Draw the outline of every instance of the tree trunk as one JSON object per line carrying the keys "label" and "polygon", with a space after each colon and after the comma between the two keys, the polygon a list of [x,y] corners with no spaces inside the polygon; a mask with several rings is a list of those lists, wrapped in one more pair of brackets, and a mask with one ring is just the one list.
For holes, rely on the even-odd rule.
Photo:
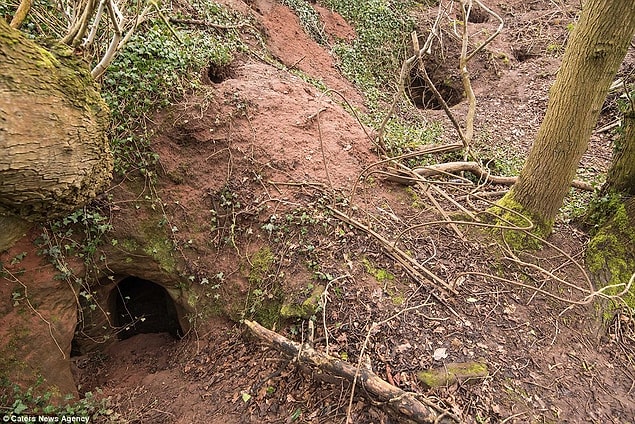
{"label": "tree trunk", "polygon": [[550,232],[553,221],[574,178],[577,166],[582,155],[586,151],[589,139],[610,85],[626,53],[635,29],[635,8],[632,0],[588,0],[584,4],[581,16],[572,34],[563,58],[563,62],[551,91],[547,110],[536,139],[518,181],[500,204],[514,207],[532,217],[544,234]]}
{"label": "tree trunk", "polygon": [[[603,223],[596,233],[589,242],[585,254],[585,262],[588,269],[592,273],[593,280],[597,287],[614,286],[605,293],[611,295],[616,295],[622,292],[635,272],[635,197],[630,197],[622,203],[612,205],[614,211],[607,221]],[[635,287],[631,287],[628,293],[623,293],[621,297],[631,309],[635,306]],[[616,304],[610,303],[603,306],[602,315],[608,308],[609,312]]]}
{"label": "tree trunk", "polygon": [[67,214],[90,201],[111,181],[112,159],[106,134],[109,113],[86,66],[69,51],[57,46],[50,52],[37,45],[9,27],[4,20],[0,19],[0,233],[6,244],[0,240],[0,251],[8,248],[7,241],[19,236],[26,226],[19,221],[38,222]]}
{"label": "tree trunk", "polygon": [[[624,117],[624,132],[618,141],[612,165],[607,176],[607,181],[602,190],[602,198],[607,200],[600,201],[590,209],[589,217],[594,218],[596,222],[590,222],[599,227],[589,242],[585,254],[586,265],[593,276],[594,283],[600,288],[609,285],[617,286],[609,290],[607,294],[618,294],[625,288],[619,284],[626,285],[635,271],[635,112],[631,110]],[[635,307],[635,286],[629,292],[622,295],[622,299],[631,307]],[[611,302],[605,302],[602,309],[603,316],[616,305]]]}
{"label": "tree trunk", "polygon": [[614,156],[612,165],[607,175],[607,180],[603,190],[615,192],[627,195],[635,195],[635,111],[631,111],[624,115],[623,121],[624,132],[617,143],[616,152]]}

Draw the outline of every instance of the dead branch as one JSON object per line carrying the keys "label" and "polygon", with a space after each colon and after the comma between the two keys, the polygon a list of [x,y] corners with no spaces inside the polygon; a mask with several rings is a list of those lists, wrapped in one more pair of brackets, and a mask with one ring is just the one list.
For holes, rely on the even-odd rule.
{"label": "dead branch", "polygon": [[[413,173],[410,169],[402,165],[401,164],[402,169],[408,174],[412,175],[416,180],[415,184],[425,193],[427,197],[448,224],[461,240],[466,241],[465,237],[458,227],[452,220],[447,212],[443,209],[441,205],[434,197],[428,187],[432,187],[432,191],[434,191],[440,194],[445,198],[449,200],[449,196],[444,192],[434,185],[429,185],[420,180],[418,175]],[[474,218],[472,214],[468,212],[468,215]],[[470,182],[466,180],[466,182]]]}
{"label": "dead branch", "polygon": [[368,175],[371,169],[383,164],[390,163],[399,163],[395,162],[401,159],[405,159],[422,156],[435,153],[445,153],[457,151],[462,149],[462,144],[450,144],[448,145],[444,145],[430,146],[419,149],[418,150],[394,157],[384,158],[380,161],[369,165],[361,171],[352,188],[348,200],[349,204],[353,204],[353,200],[358,184],[364,177]]}
{"label": "dead branch", "polygon": [[[130,38],[138,25],[145,21],[147,15],[150,11],[152,7],[155,7],[161,16],[162,16],[155,3],[149,2],[142,11],[134,16],[133,24],[124,36],[124,28],[127,23],[127,17],[122,15],[116,3],[112,0],[108,0],[105,4],[111,24],[113,25],[113,37],[106,52],[100,61],[91,71],[91,75],[95,78],[99,78],[106,70],[109,67],[118,51],[120,51]],[[171,27],[170,30],[176,35]]]}
{"label": "dead branch", "polygon": [[415,423],[455,423],[460,422],[458,418],[447,411],[435,406],[432,402],[421,403],[417,398],[417,394],[405,391],[388,383],[375,374],[370,368],[363,367],[358,371],[354,365],[340,359],[319,352],[308,345],[294,342],[279,334],[263,327],[256,322],[245,320],[245,324],[254,336],[279,351],[299,361],[317,368],[321,371],[344,380],[351,384],[356,378],[359,391],[374,403],[378,403],[392,413],[396,413],[401,417]]}
{"label": "dead branch", "polygon": [[467,56],[467,61],[468,61],[486,46],[495,38],[502,32],[504,26],[504,22],[502,18],[496,13],[479,0],[474,0],[480,7],[488,13],[493,16],[499,21],[499,25],[496,30],[486,41],[481,44],[473,51]]}
{"label": "dead branch", "polygon": [[437,100],[442,107],[448,117],[453,125],[458,134],[464,148],[467,148],[469,145],[469,141],[467,137],[445,101],[428,75],[426,70],[421,56],[419,56],[419,70],[423,78]]}
{"label": "dead branch", "polygon": [[[449,215],[441,205],[432,194],[430,190],[424,190],[427,197],[446,221],[448,221],[448,224],[450,227],[457,235],[463,242],[467,241],[467,239],[463,233],[458,227],[457,225],[453,223]],[[425,185],[424,187],[423,184],[419,183],[420,186],[425,189]],[[440,191],[434,190],[438,192]]]}
{"label": "dead branch", "polygon": [[[366,232],[380,242],[388,255],[390,256],[403,266],[405,271],[413,278],[420,283],[425,280],[427,280],[437,284],[437,288],[443,292],[449,292],[458,296],[458,292],[430,270],[424,267],[409,255],[389,241],[384,237],[367,226],[355,219],[350,217],[336,209],[326,206],[337,218],[361,230]],[[459,319],[461,317],[454,312]]]}
{"label": "dead branch", "polygon": [[10,27],[18,30],[22,23],[26,18],[31,8],[33,0],[22,0],[19,5],[19,6],[14,15],[10,23]]}
{"label": "dead branch", "polygon": [[76,47],[80,45],[88,28],[89,23],[98,5],[97,0],[89,0],[84,4],[81,5],[77,4],[78,8],[84,6],[80,16],[72,23],[66,35],[62,38],[61,42],[70,46]]}
{"label": "dead branch", "polygon": [[[619,301],[621,297],[629,291],[635,281],[632,276],[627,284],[621,283],[606,286],[596,291],[589,292],[582,288],[576,286],[576,289],[589,294],[578,300],[568,299],[537,287],[514,280],[490,274],[473,271],[460,273],[457,278],[468,275],[473,275],[480,276],[484,278],[490,278],[499,281],[504,282],[542,294],[546,296],[569,305],[587,305],[599,297]],[[605,292],[618,288],[622,288],[621,292],[615,295],[610,295]],[[549,272],[535,265],[531,267],[538,269],[544,272]],[[568,283],[567,286],[574,286]]]}
{"label": "dead branch", "polygon": [[106,0],[101,0],[97,9],[93,22],[91,29],[88,36],[84,41],[82,46],[85,48],[91,46],[94,41],[98,31],[99,26],[103,13],[103,11],[106,6]]}
{"label": "dead branch", "polygon": [[463,23],[462,44],[461,53],[459,61],[459,69],[464,89],[469,105],[465,120],[465,137],[464,146],[465,144],[464,160],[467,160],[473,139],[474,129],[474,121],[476,113],[476,97],[473,90],[467,65],[469,60],[467,51],[469,42],[468,27],[468,20],[472,5],[471,1],[461,0],[461,7],[463,18]]}
{"label": "dead branch", "polygon": [[[492,175],[481,167],[477,162],[469,161],[471,162],[449,162],[411,169],[413,173],[420,177],[428,177],[456,172],[469,172],[473,174],[478,178],[488,183],[511,186],[517,181],[517,177],[496,176]],[[404,184],[411,184],[417,181],[417,179],[402,171],[397,171],[397,174],[389,174],[388,179]],[[590,184],[584,181],[574,180],[571,184],[572,187],[587,191],[594,191],[594,187]]]}

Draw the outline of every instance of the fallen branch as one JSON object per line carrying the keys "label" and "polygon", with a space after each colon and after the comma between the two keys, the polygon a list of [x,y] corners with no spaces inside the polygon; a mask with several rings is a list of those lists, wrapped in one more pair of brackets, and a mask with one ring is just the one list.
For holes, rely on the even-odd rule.
{"label": "fallen branch", "polygon": [[[421,177],[428,177],[456,172],[470,172],[480,179],[490,183],[502,185],[511,186],[516,183],[517,177],[494,176],[484,169],[476,162],[450,162],[415,168],[411,171]],[[390,174],[388,179],[405,184],[412,184],[418,180],[398,170],[398,174]],[[571,184],[572,187],[587,191],[594,191],[594,187],[590,184],[579,180],[574,180]]]}
{"label": "fallen branch", "polygon": [[460,422],[458,418],[449,412],[438,407],[431,402],[417,400],[418,394],[405,391],[388,383],[375,374],[371,369],[363,367],[358,371],[356,366],[340,359],[319,352],[309,346],[294,342],[279,334],[263,327],[256,322],[245,320],[245,323],[253,335],[270,346],[293,358],[297,358],[300,363],[308,364],[324,372],[352,383],[356,379],[358,385],[361,390],[372,402],[377,403],[403,418],[415,423],[455,423]]}
{"label": "fallen branch", "polygon": [[14,29],[18,29],[26,18],[32,6],[33,0],[22,0],[19,5],[19,6],[14,15],[10,23],[10,27]]}

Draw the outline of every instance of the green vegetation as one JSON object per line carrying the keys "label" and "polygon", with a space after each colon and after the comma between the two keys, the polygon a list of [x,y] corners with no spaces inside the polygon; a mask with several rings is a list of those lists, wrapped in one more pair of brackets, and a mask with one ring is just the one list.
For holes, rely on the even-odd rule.
{"label": "green vegetation", "polygon": [[410,34],[415,26],[408,12],[414,2],[408,1],[387,2],[383,0],[373,0],[361,2],[353,0],[327,0],[323,4],[341,14],[346,20],[354,26],[357,36],[351,44],[341,42],[332,47],[340,62],[340,68],[345,76],[360,87],[367,96],[371,107],[378,106],[377,100],[389,100],[387,94],[395,88],[393,84],[400,69],[402,61],[406,58]]}
{"label": "green vegetation", "polygon": [[391,281],[395,279],[394,275],[388,271],[384,269],[377,268],[366,258],[362,258],[362,264],[364,265],[366,272],[373,276],[379,283],[385,283]]}
{"label": "green vegetation", "polygon": [[509,176],[514,176],[519,174],[525,162],[526,155],[517,149],[511,144],[500,145],[494,146],[491,134],[486,130],[480,130],[475,135],[475,141],[473,150],[473,154],[479,158],[483,158],[483,166],[488,168],[494,175]]}
{"label": "green vegetation", "polygon": [[[118,54],[104,76],[101,94],[111,109],[113,122],[111,128],[111,143],[115,160],[115,171],[122,175],[131,170],[138,170],[146,176],[159,159],[148,148],[149,129],[146,122],[147,114],[174,103],[199,86],[202,69],[208,66],[226,67],[232,60],[236,52],[246,49],[236,32],[231,31],[221,34],[215,31],[172,29],[178,36],[178,40],[169,28],[161,21],[146,29],[142,28],[132,36],[122,52]],[[199,12],[208,16],[210,21],[221,24],[237,23],[239,18],[217,5],[209,2],[197,2],[208,7]]]}
{"label": "green vegetation", "polygon": [[304,30],[317,42],[324,45],[327,44],[327,37],[323,30],[319,15],[311,5],[305,0],[281,0],[281,3],[289,7],[296,13]]}
{"label": "green vegetation", "polygon": [[321,297],[326,287],[322,285],[315,285],[313,288],[308,298],[306,298],[303,302],[299,303],[288,302],[282,305],[280,312],[281,318],[302,318],[307,319],[316,314],[320,307],[320,303]]}
{"label": "green vegetation", "polygon": [[279,285],[276,280],[276,276],[272,273],[276,258],[271,249],[267,245],[253,254],[248,260],[246,272],[247,278],[250,285],[250,291],[247,301],[247,308],[242,314],[244,318],[249,317],[257,321],[264,326],[270,328],[279,321],[282,302],[282,294]]}
{"label": "green vegetation", "polygon": [[165,272],[172,274],[176,272],[177,268],[177,262],[172,254],[175,246],[166,229],[164,217],[156,218],[149,218],[143,222],[140,229],[141,233],[144,237],[143,246],[143,252],[150,257],[154,259]]}
{"label": "green vegetation", "polygon": [[[397,84],[402,63],[410,54],[410,35],[415,26],[409,12],[416,2],[406,0],[386,2],[382,0],[374,0],[361,2],[353,0],[325,0],[324,5],[338,12],[355,28],[357,36],[351,43],[341,41],[335,44],[332,49],[339,61],[338,65],[343,75],[358,86],[366,97],[369,110],[368,115],[361,115],[364,123],[375,128],[379,128],[398,89]],[[431,144],[440,136],[442,128],[439,124],[427,124],[418,114],[414,106],[408,100],[402,99],[397,106],[397,111],[385,124],[384,142],[388,151],[393,155],[398,155],[422,145]]]}
{"label": "green vegetation", "polygon": [[[188,93],[200,87],[202,71],[205,67],[226,66],[232,62],[235,54],[246,49],[237,30],[218,31],[213,28],[189,27],[169,27],[160,19],[142,23],[102,77],[102,96],[111,110],[111,122],[109,136],[115,161],[115,174],[128,177],[133,188],[137,185],[142,192],[150,184],[152,194],[144,199],[153,203],[152,217],[155,204],[159,202],[154,188],[155,168],[159,158],[148,145],[152,131],[148,125],[148,115],[180,100]],[[64,278],[73,278],[74,283],[87,283],[80,278],[74,278],[66,260],[66,255],[78,255],[88,264],[112,228],[108,218],[94,204],[79,210],[51,224],[50,231],[44,230],[38,242],[42,253],[50,257]],[[174,272],[176,263],[172,255],[174,244],[160,224],[165,221],[161,216],[141,229],[147,239],[142,252],[158,261],[161,267],[168,272]],[[196,0],[190,3],[195,8],[198,17],[217,24],[230,26],[244,23],[244,18],[224,7],[208,0]],[[14,9],[2,7],[0,12],[10,15]],[[39,35],[61,37],[53,28],[51,33]],[[35,8],[49,3],[35,1]],[[116,246],[120,241],[112,239],[111,243]],[[55,11],[46,9],[49,15]],[[45,30],[47,26],[37,25]],[[126,249],[133,252],[139,249]]]}
{"label": "green vegetation", "polygon": [[470,379],[475,380],[487,377],[488,373],[488,369],[486,364],[478,362],[469,362],[465,363],[454,363],[446,364],[443,368],[432,370],[428,370],[417,373],[417,377],[424,387],[431,388],[436,388],[454,384],[458,381],[462,383],[469,382]]}
{"label": "green vegetation", "polygon": [[45,380],[40,377],[32,386],[25,389],[7,379],[4,375],[0,380],[0,413],[10,415],[40,415],[57,416],[61,415],[83,417],[90,417],[91,421],[97,419],[101,422],[118,422],[120,417],[110,407],[109,399],[99,399],[91,392],[85,393],[82,399],[74,400],[72,395],[64,397],[61,402],[55,400],[61,396],[56,390],[50,388],[44,389]]}
{"label": "green vegetation", "polygon": [[259,285],[268,277],[275,259],[273,253],[269,247],[264,247],[257,252],[249,259],[250,269],[248,275],[248,280],[251,285]]}
{"label": "green vegetation", "polygon": [[591,227],[589,230],[593,236],[599,229],[604,226],[611,217],[616,215],[620,209],[624,208],[622,197],[619,193],[606,193],[600,196],[593,198],[589,204],[583,219],[583,223]]}
{"label": "green vegetation", "polygon": [[[62,13],[59,9],[56,3],[48,0],[33,0],[30,12],[26,17],[20,28],[21,32],[31,39],[42,38],[61,38],[64,32],[67,28],[62,24],[63,20]],[[0,18],[4,18],[8,22],[10,22],[20,3],[20,0],[5,0],[0,3]],[[50,19],[37,19],[34,12],[48,16]]]}
{"label": "green vegetation", "polygon": [[[487,211],[497,217],[491,220],[497,225],[505,227],[514,226],[521,228],[526,228],[531,222],[536,226],[531,230],[512,230],[504,229],[502,235],[505,242],[512,250],[539,249],[542,243],[535,237],[545,238],[550,234],[553,223],[540,223],[540,219],[532,215],[513,199],[513,190],[512,190]],[[496,234],[499,234],[499,230],[495,228]]]}

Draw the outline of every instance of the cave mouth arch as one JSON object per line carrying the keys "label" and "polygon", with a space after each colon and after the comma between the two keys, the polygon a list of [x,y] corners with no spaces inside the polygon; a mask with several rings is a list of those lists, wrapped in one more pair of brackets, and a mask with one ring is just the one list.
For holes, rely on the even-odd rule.
{"label": "cave mouth arch", "polygon": [[109,303],[114,325],[118,329],[117,334],[119,340],[124,340],[138,334],[147,333],[168,333],[178,340],[184,333],[179,322],[176,305],[164,287],[151,281],[133,276],[129,276],[122,279],[111,292]]}

